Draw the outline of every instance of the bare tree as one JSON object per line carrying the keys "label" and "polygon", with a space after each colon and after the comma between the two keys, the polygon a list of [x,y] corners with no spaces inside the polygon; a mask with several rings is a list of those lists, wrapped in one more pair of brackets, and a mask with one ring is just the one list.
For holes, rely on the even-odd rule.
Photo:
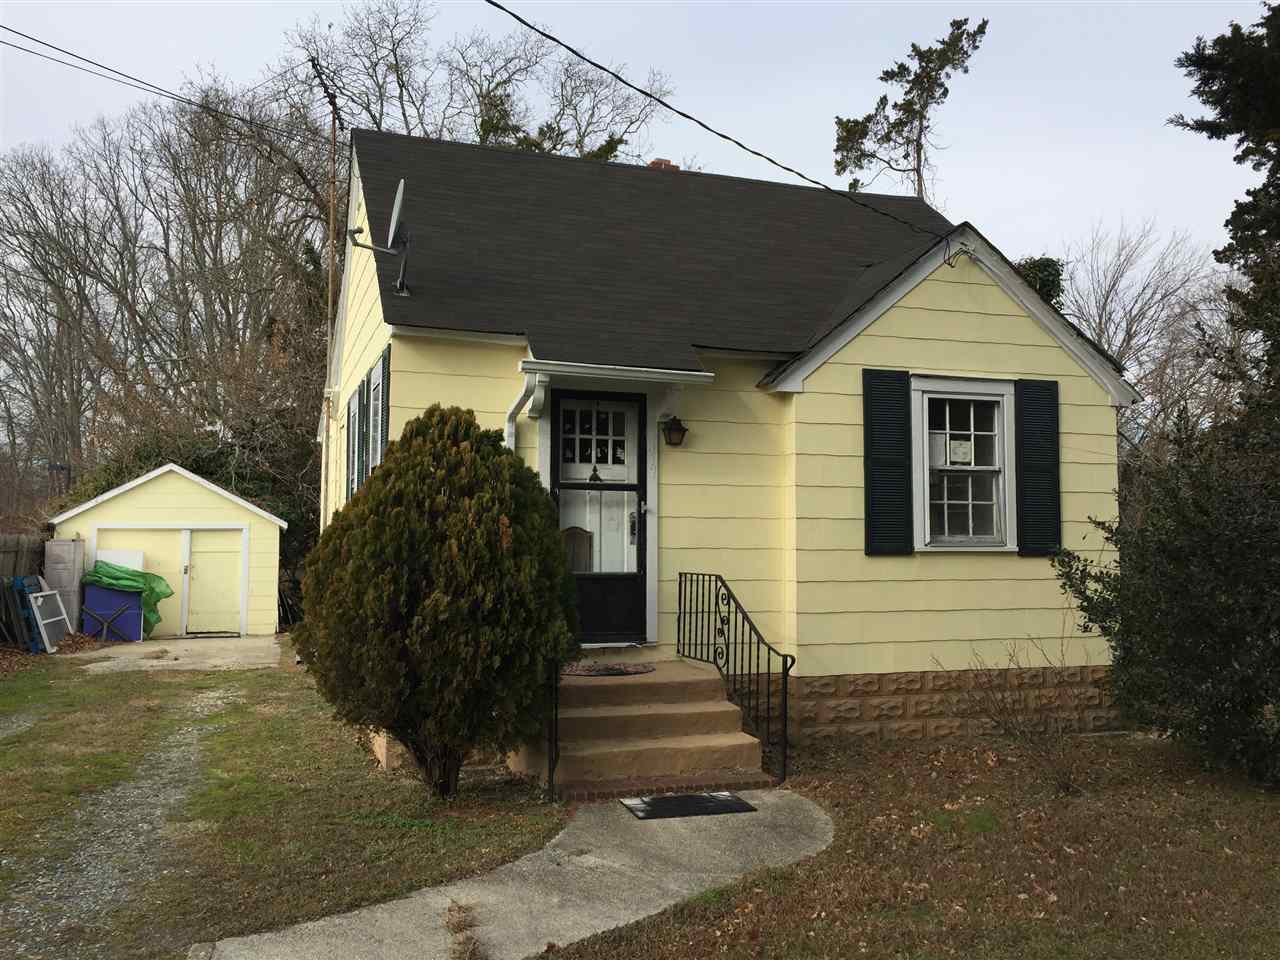
{"label": "bare tree", "polygon": [[[656,105],[613,81],[554,54],[552,46],[528,31],[501,37],[473,34],[436,46],[431,35],[433,8],[420,0],[377,0],[347,8],[335,26],[314,21],[293,31],[281,62],[267,79],[239,93],[216,74],[196,77],[181,92],[195,104],[156,100],[78,131],[60,151],[22,148],[0,155],[0,438],[0,513],[34,517],[49,464],[70,464],[75,475],[127,456],[148,433],[216,439],[225,453],[308,503],[319,498],[314,429],[322,393],[328,332],[322,296],[330,190],[327,84],[350,125],[580,156],[638,157]],[[340,151],[337,191],[345,194],[345,151]],[[323,76],[298,65],[299,53],[315,59]],[[669,92],[660,74],[649,73],[656,93]]]}
{"label": "bare tree", "polygon": [[[502,144],[564,155],[638,160],[648,148],[642,137],[657,117],[658,104],[572,57],[557,54],[553,44],[527,30],[496,37],[479,31],[454,38],[437,47],[432,45],[433,8],[420,0],[378,0],[348,8],[336,24],[315,19],[291,32],[289,58],[301,54],[316,61],[338,97],[340,109],[349,125],[459,141]],[[281,83],[287,99],[298,108],[313,103],[320,90],[314,77],[298,70]],[[659,71],[649,70],[646,89],[658,96],[670,96],[672,86]]]}
{"label": "bare tree", "polygon": [[1147,220],[1133,227],[1122,223],[1114,233],[1097,224],[1084,240],[1068,248],[1062,312],[1116,359],[1144,399],[1121,416],[1122,434],[1136,442],[1166,432],[1182,410],[1198,423],[1213,422],[1234,400],[1207,355],[1218,350],[1244,348],[1227,319],[1227,305],[1223,292],[1226,280],[1207,251],[1197,247],[1186,233],[1161,234],[1154,221]]}

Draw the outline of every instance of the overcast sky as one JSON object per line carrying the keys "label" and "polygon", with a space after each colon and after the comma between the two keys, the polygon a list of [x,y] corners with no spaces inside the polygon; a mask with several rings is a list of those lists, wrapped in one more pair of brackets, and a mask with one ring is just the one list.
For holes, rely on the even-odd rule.
{"label": "overcast sky", "polygon": [[[1165,230],[1185,230],[1206,247],[1220,243],[1232,201],[1258,178],[1231,163],[1232,148],[1168,127],[1168,115],[1198,110],[1173,59],[1199,35],[1216,36],[1233,19],[1250,24],[1260,17],[1256,3],[1006,4],[994,2],[930,4],[652,2],[648,3],[507,2],[594,58],[628,65],[627,74],[638,81],[652,65],[671,77],[677,105],[761,150],[834,185],[841,183],[832,171],[833,116],[864,114],[882,90],[876,76],[916,42],[928,43],[944,34],[950,17],[990,18],[987,38],[937,120],[944,151],[938,158],[937,204],[951,220],[971,220],[1010,257],[1057,251],[1099,222],[1107,226],[1154,216]],[[1,0],[0,22],[172,89],[203,65],[246,84],[266,76],[283,55],[285,30],[302,19],[336,17],[339,3],[27,3]],[[0,47],[0,145],[65,142],[73,126],[124,110],[143,94]],[[787,176],[673,116],[651,133],[652,154],[680,161],[693,157],[706,171],[777,180]],[[477,0],[441,4],[433,29],[441,40],[478,27],[501,34],[518,26]],[[903,187],[882,179],[874,189],[902,193]]]}

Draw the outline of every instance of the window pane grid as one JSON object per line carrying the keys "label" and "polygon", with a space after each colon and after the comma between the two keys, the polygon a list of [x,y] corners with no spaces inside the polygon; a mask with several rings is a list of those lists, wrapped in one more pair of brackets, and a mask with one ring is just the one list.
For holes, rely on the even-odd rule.
{"label": "window pane grid", "polygon": [[929,539],[964,540],[988,540],[997,537],[1000,500],[998,449],[998,428],[999,400],[940,397],[927,397],[925,410],[928,435]]}
{"label": "window pane grid", "polygon": [[562,409],[561,423],[562,443],[562,463],[571,464],[624,466],[626,462],[626,413],[622,411],[609,412],[592,406],[576,407],[565,404]]}

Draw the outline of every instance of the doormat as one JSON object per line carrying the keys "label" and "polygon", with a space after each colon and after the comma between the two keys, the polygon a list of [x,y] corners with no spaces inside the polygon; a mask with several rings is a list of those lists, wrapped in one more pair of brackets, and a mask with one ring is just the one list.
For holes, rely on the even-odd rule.
{"label": "doormat", "polygon": [[637,819],[646,820],[708,816],[721,814],[755,812],[755,807],[737,795],[729,792],[707,792],[692,794],[673,794],[621,799],[620,803],[630,811]]}
{"label": "doormat", "polygon": [[653,663],[623,663],[590,662],[569,664],[560,671],[563,676],[601,677],[608,676],[624,676],[645,674],[653,672],[656,668]]}

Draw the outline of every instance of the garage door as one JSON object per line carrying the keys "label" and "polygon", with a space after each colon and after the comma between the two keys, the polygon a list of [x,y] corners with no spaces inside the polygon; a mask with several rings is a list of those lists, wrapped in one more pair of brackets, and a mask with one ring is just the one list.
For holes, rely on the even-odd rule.
{"label": "garage door", "polygon": [[240,633],[240,624],[242,556],[241,551],[242,533],[238,530],[192,530],[191,535],[191,548],[189,578],[188,633]]}
{"label": "garage door", "polygon": [[181,631],[182,555],[182,531],[174,529],[149,530],[141,529],[102,529],[97,533],[97,550],[130,550],[144,552],[144,570],[162,576],[173,591],[173,596],[161,601],[157,608],[162,619],[150,636],[155,637],[177,636]]}

